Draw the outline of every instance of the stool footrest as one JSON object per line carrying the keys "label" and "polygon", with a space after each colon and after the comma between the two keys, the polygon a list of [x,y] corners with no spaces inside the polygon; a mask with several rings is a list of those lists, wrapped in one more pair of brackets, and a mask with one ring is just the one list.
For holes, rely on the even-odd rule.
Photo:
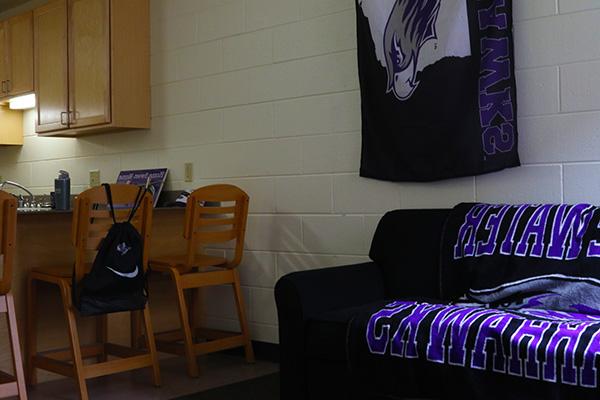
{"label": "stool footrest", "polygon": [[[43,352],[38,353],[38,355],[59,361],[72,361],[72,352],[70,348],[65,348],[63,349],[54,350]],[[95,357],[104,354],[104,345],[100,343],[81,347],[82,358],[85,359]]]}
{"label": "stool footrest", "polygon": [[245,339],[243,335],[236,335],[238,336],[233,336],[195,344],[194,349],[196,355],[201,355],[224,350],[244,346],[245,344]]}
{"label": "stool footrest", "polygon": [[[205,342],[195,343],[193,346],[195,355],[201,355],[243,346],[246,344],[243,334],[224,331],[201,328],[195,330],[200,334],[204,333],[203,337],[209,340]],[[183,333],[178,331],[171,331],[162,333],[163,338],[160,337],[160,334],[156,336],[157,349],[162,352],[179,355],[185,355],[185,348],[183,343],[179,343],[183,338]]]}
{"label": "stool footrest", "polygon": [[[87,365],[83,367],[85,377],[90,378],[136,369],[152,366],[152,360],[149,353],[143,350],[131,348],[113,343],[99,343],[81,347],[82,358],[85,359],[107,354],[112,356],[119,357],[119,359]],[[75,377],[74,367],[72,363],[72,354],[70,349],[60,349],[39,353],[33,357],[33,366],[37,368],[50,371],[64,376]]]}
{"label": "stool footrest", "polygon": [[146,354],[125,358],[89,365],[84,366],[83,372],[86,379],[118,373],[152,366],[152,359],[150,354]]}
{"label": "stool footrest", "polygon": [[149,352],[142,350],[120,345],[111,343],[105,343],[105,350],[106,354],[122,358],[128,358],[143,355],[147,355]]}
{"label": "stool footrest", "polygon": [[69,377],[75,377],[74,367],[72,364],[67,362],[63,360],[59,360],[38,354],[33,357],[33,366],[37,368],[45,370]]}

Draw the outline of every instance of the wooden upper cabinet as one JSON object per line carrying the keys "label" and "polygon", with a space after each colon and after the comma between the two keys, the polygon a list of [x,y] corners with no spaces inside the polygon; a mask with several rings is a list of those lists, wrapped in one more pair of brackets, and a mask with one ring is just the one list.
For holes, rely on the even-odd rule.
{"label": "wooden upper cabinet", "polygon": [[27,93],[33,92],[34,88],[33,46],[33,12],[28,12],[11,18],[6,22],[8,49],[8,57],[9,71],[7,85],[9,96],[15,96]]}
{"label": "wooden upper cabinet", "polygon": [[83,127],[110,123],[110,28],[109,0],[71,0],[69,4],[69,80],[70,123],[70,127]]}
{"label": "wooden upper cabinet", "polygon": [[28,12],[0,22],[0,98],[7,98],[29,93],[34,91],[33,54],[33,12]]}
{"label": "wooden upper cabinet", "polygon": [[[38,116],[36,131],[41,134],[51,136],[72,136],[129,129],[150,128],[149,4],[147,0],[54,0],[48,4],[35,10],[34,25],[34,40],[36,75],[36,92],[38,96]],[[57,80],[53,77],[56,73],[62,76]]]}
{"label": "wooden upper cabinet", "polygon": [[0,90],[0,97],[6,97],[8,92],[7,87],[7,81],[9,73],[9,59],[8,61],[9,50],[7,36],[7,23],[3,20],[0,24],[0,79],[1,83]]}
{"label": "wooden upper cabinet", "polygon": [[66,1],[54,1],[34,11],[34,34],[35,40],[34,53],[36,105],[36,126],[37,132],[46,132],[68,128],[68,101],[67,14],[67,6]]}

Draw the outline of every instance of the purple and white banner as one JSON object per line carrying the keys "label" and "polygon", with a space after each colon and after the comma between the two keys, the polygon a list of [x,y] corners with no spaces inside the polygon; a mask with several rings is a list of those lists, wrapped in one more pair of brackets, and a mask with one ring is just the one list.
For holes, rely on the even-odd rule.
{"label": "purple and white banner", "polygon": [[357,0],[358,58],[362,105],[362,143],[361,176],[394,181],[428,181],[486,173],[519,165],[516,94],[512,24],[512,0]]}
{"label": "purple and white banner", "polygon": [[600,316],[591,316],[583,314],[531,309],[511,311],[457,304],[453,305],[435,304],[412,301],[395,301],[372,314],[366,326],[365,337],[369,353],[374,357],[389,357],[407,359],[420,359],[428,362],[488,371],[530,379],[589,388],[598,388],[598,375],[597,362],[600,355]]}

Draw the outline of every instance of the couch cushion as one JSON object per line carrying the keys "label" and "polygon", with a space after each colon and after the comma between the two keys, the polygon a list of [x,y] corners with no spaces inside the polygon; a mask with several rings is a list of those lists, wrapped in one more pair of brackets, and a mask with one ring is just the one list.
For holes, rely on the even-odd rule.
{"label": "couch cushion", "polygon": [[308,358],[314,359],[345,362],[347,360],[346,349],[347,328],[350,320],[356,315],[378,310],[386,304],[386,301],[380,301],[360,306],[334,310],[320,314],[313,318],[308,322],[307,333],[307,352]]}
{"label": "couch cushion", "polygon": [[[506,383],[516,379],[529,381],[511,394],[511,398],[538,398],[543,389],[543,398],[564,399],[597,399],[597,389],[600,384],[600,374],[597,368],[597,358],[600,354],[600,317],[583,314],[534,309],[509,310],[493,309],[465,304],[438,304],[399,300],[390,303],[374,313],[354,316],[348,330],[348,357],[354,380],[364,381],[375,387],[387,387],[386,393],[397,394],[406,390],[402,385],[397,385],[398,377],[404,377],[416,370],[421,371],[415,376],[428,377],[424,381],[431,381],[429,373],[438,374],[440,366],[453,392],[461,387],[468,388],[473,394],[462,397],[448,396],[452,398],[496,398],[497,393],[505,393]],[[421,385],[419,391],[427,388]]]}
{"label": "couch cushion", "polygon": [[369,257],[382,268],[386,293],[387,298],[395,298],[417,296],[423,296],[433,298],[439,298],[439,264],[440,242],[443,227],[450,210],[444,209],[431,209],[427,210],[398,210],[387,212],[378,224],[371,246]]}

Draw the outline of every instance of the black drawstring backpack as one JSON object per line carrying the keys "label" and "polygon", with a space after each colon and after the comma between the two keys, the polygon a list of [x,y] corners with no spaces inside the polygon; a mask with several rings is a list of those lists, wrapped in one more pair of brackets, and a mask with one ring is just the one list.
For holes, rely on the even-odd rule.
{"label": "black drawstring backpack", "polygon": [[140,234],[131,222],[144,197],[146,190],[140,187],[128,218],[125,222],[117,222],[115,216],[110,185],[104,183],[108,203],[107,207],[113,219],[113,224],[106,236],[101,242],[90,272],[86,274],[80,282],[76,282],[75,270],[72,282],[73,303],[83,317],[117,312],[139,310],[144,308],[148,299],[147,284],[147,275],[144,270],[143,259],[143,240]]}

